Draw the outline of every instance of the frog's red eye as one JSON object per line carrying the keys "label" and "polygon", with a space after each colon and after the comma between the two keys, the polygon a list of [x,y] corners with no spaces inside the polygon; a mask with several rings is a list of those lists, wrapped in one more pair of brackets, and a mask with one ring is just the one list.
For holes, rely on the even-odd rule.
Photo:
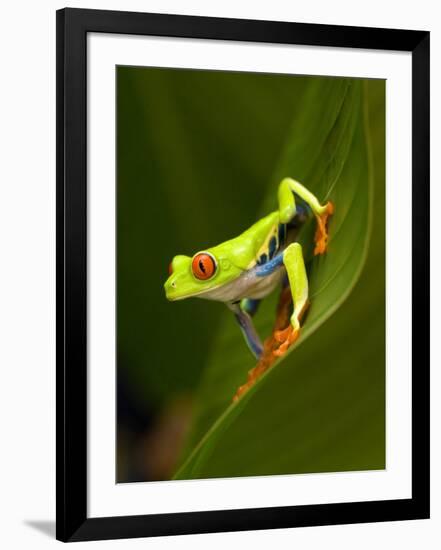
{"label": "frog's red eye", "polygon": [[197,279],[206,280],[210,278],[215,274],[217,267],[214,257],[210,254],[204,252],[196,254],[193,258],[192,263],[192,270],[193,274]]}
{"label": "frog's red eye", "polygon": [[173,272],[173,269],[172,262],[170,262],[168,268],[168,273],[170,276]]}

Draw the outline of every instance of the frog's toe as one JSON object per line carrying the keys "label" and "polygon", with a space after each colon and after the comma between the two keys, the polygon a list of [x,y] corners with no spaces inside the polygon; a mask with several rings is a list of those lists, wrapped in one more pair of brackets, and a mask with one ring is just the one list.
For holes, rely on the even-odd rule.
{"label": "frog's toe", "polygon": [[274,333],[274,337],[276,341],[280,344],[284,342],[289,336],[293,328],[291,324],[289,324],[285,329],[276,331]]}
{"label": "frog's toe", "polygon": [[257,366],[252,369],[248,372],[248,377],[247,382],[239,387],[236,392],[233,398],[233,402],[236,402],[249,388],[255,384],[255,383],[266,370],[269,366],[268,362],[263,359],[261,359],[257,365]]}
{"label": "frog's toe", "polygon": [[327,227],[329,218],[334,212],[334,207],[333,203],[329,201],[326,205],[323,213],[316,216],[317,223],[317,227],[314,240],[315,244],[314,255],[323,254],[326,252],[328,243],[328,231]]}
{"label": "frog's toe", "polygon": [[280,357],[284,355],[290,346],[298,339],[300,332],[299,328],[294,328],[290,323],[287,328],[283,330],[277,331],[273,334],[276,341],[280,344],[273,352],[276,357]]}

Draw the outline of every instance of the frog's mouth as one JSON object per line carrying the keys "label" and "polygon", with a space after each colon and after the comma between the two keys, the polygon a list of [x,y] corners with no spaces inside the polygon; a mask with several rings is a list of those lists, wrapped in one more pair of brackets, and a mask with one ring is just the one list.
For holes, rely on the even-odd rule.
{"label": "frog's mouth", "polygon": [[176,283],[173,288],[173,281],[165,284],[166,296],[169,301],[176,301],[193,297],[222,302],[229,302],[237,300],[245,293],[251,283],[256,280],[252,273],[244,271],[240,276],[229,282],[221,282],[208,288],[200,289],[194,289],[195,291],[191,293],[187,291],[184,296],[178,289]]}
{"label": "frog's mouth", "polygon": [[199,291],[191,292],[187,292],[179,291],[174,282],[168,283],[167,281],[164,286],[166,296],[167,300],[172,301],[178,301],[183,300],[187,298],[200,297],[207,297],[212,292],[220,288],[223,285],[220,284],[207,289],[203,289]]}

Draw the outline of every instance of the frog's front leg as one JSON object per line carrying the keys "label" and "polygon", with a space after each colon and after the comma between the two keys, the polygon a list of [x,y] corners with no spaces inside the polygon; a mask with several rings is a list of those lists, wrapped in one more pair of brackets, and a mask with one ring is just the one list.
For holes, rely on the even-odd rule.
{"label": "frog's front leg", "polygon": [[302,317],[309,305],[308,296],[308,282],[301,244],[297,243],[292,243],[283,251],[283,263],[286,269],[294,305],[294,309],[290,319],[290,323],[286,329],[278,331],[274,334],[275,339],[280,343],[279,347],[273,351],[274,355],[281,356],[286,352],[290,345],[298,339],[300,331],[300,325]]}
{"label": "frog's front leg", "polygon": [[263,350],[263,346],[255,328],[252,320],[249,314],[241,306],[241,302],[235,302],[233,303],[227,303],[228,307],[232,310],[245,338],[249,348],[255,357],[259,359]]}
{"label": "frog's front leg", "polygon": [[278,193],[279,210],[281,223],[288,223],[293,219],[296,214],[296,206],[294,194],[298,195],[311,209],[317,221],[317,227],[315,235],[315,244],[314,255],[326,253],[328,241],[328,233],[327,229],[328,219],[334,212],[333,204],[329,201],[324,205],[321,205],[316,197],[301,184],[293,179],[288,177],[283,179],[279,186]]}

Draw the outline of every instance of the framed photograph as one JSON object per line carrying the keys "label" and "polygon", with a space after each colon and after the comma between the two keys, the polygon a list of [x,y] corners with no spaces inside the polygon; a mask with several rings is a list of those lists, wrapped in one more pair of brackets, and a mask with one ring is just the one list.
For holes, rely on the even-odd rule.
{"label": "framed photograph", "polygon": [[71,541],[429,518],[429,32],[89,10],[65,9],[57,12],[57,539]]}

